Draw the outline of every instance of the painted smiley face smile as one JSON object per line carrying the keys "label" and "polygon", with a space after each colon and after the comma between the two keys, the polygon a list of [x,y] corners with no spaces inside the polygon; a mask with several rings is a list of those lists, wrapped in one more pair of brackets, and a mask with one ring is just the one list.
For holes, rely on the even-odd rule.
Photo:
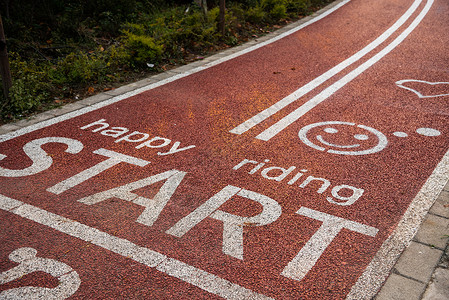
{"label": "painted smiley face smile", "polygon": [[[302,128],[298,134],[299,137],[303,143],[317,150],[335,154],[348,155],[362,155],[375,153],[384,149],[387,145],[388,141],[385,135],[373,128],[363,125],[356,125],[355,123],[336,121],[329,121],[311,124]],[[354,131],[355,129],[358,133],[351,135],[351,140],[356,140],[356,143],[338,142],[339,138],[337,138],[343,136],[345,131]],[[319,134],[320,127],[325,127],[322,131],[327,135]],[[329,141],[330,137],[337,142]]]}
{"label": "painted smiley face smile", "polygon": [[[321,135],[317,135],[316,137],[318,141],[319,141],[323,144],[330,147],[341,148],[356,148],[361,146],[360,144],[346,145],[339,145],[327,142],[324,139]],[[355,134],[353,137],[358,140],[363,141],[368,140],[369,136],[362,134]],[[323,130],[325,132],[331,134],[337,133],[340,132],[336,129],[332,127],[328,127]]]}

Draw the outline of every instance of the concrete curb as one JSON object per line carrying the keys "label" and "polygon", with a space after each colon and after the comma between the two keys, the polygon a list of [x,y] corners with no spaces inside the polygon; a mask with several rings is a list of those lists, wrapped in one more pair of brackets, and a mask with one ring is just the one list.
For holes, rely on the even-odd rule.
{"label": "concrete curb", "polygon": [[[394,266],[390,271],[390,275],[373,299],[379,300],[408,300],[419,299],[430,300],[449,299],[449,182],[448,182],[436,200],[410,244],[401,255]],[[14,123],[6,124],[0,127],[0,135],[6,134],[57,117],[100,103],[172,77],[188,72],[228,56],[244,50],[278,36],[292,29],[301,25],[331,9],[345,0],[338,0],[315,13],[296,22],[289,24],[278,30],[262,37],[255,39],[236,47],[230,48],[201,60],[144,79],[58,108],[35,115],[29,118]]]}
{"label": "concrete curb", "polygon": [[412,300],[416,299],[431,300],[444,300],[449,298],[449,186],[449,182],[448,182],[428,213],[411,243],[401,255],[392,270],[389,277],[375,298],[377,300]]}

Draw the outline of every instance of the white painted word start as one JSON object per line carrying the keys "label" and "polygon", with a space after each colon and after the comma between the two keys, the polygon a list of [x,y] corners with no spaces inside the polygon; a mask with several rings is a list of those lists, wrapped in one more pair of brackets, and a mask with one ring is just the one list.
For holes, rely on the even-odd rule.
{"label": "white painted word start", "polygon": [[[252,230],[247,226],[265,226],[274,222],[282,215],[282,209],[279,203],[275,200],[262,194],[231,185],[227,185],[189,214],[172,226],[166,233],[176,237],[180,238],[208,217],[223,222],[222,249],[223,253],[237,259],[243,260],[243,229]],[[94,205],[111,198],[117,198],[134,203],[145,208],[136,221],[147,226],[152,226],[166,205],[173,195],[187,173],[183,171],[174,169],[157,174],[79,199],[78,201],[87,205]],[[286,277],[296,280],[302,280],[342,229],[346,229],[354,232],[372,237],[376,236],[378,229],[370,226],[304,207],[300,207],[296,214],[320,221],[322,224],[298,253],[284,268],[281,274]],[[32,165],[24,169],[14,170],[0,167],[0,176],[7,177],[18,177],[34,175],[50,168],[53,163],[52,158],[42,149],[42,145],[49,143],[61,143],[68,146],[65,152],[75,154],[81,152],[84,147],[80,141],[74,139],[62,137],[46,137],[30,141],[24,145],[23,151],[32,161]],[[141,167],[147,166],[150,162],[131,156],[102,148],[92,152],[107,158],[101,162],[48,188],[48,192],[58,195],[121,163],[125,163]],[[244,217],[220,210],[221,206],[236,195],[254,201],[262,206],[262,213],[249,217]],[[137,195],[134,191],[158,182],[164,182],[155,196],[151,199]],[[0,154],[0,161],[7,156]]]}

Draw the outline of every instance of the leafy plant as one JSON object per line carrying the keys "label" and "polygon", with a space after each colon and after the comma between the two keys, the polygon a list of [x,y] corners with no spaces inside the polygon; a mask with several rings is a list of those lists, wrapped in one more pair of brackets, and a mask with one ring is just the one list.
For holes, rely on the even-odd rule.
{"label": "leafy plant", "polygon": [[109,73],[109,65],[104,55],[97,53],[72,52],[63,59],[58,62],[54,67],[50,69],[49,74],[52,83],[60,85],[69,84],[73,84],[88,83],[94,81],[99,82],[103,82],[108,80],[107,74]]}
{"label": "leafy plant", "polygon": [[128,62],[132,66],[142,66],[148,63],[152,63],[160,61],[163,50],[162,46],[157,44],[153,38],[144,34],[135,34],[129,31],[123,31],[124,35],[122,38],[122,46],[126,51],[124,57]]}
{"label": "leafy plant", "polygon": [[0,106],[0,114],[2,118],[12,119],[19,118],[26,114],[30,113],[40,107],[43,102],[47,101],[49,93],[48,94],[49,86],[47,82],[46,84],[47,75],[46,71],[39,68],[33,63],[24,61],[16,53],[11,53],[10,58],[10,65],[11,71],[14,77],[13,84],[9,91],[9,97],[8,101],[3,101],[4,105]]}
{"label": "leafy plant", "polygon": [[257,6],[249,8],[246,13],[245,17],[246,21],[250,22],[251,23],[257,23],[255,24],[262,22],[266,19],[267,15],[263,8],[259,5],[257,5]]}

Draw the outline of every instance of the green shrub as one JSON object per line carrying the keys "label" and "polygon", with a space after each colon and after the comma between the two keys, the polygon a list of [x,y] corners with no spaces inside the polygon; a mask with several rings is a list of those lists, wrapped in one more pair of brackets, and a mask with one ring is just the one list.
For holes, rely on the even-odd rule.
{"label": "green shrub", "polygon": [[277,21],[283,19],[287,17],[287,9],[285,5],[281,4],[276,4],[270,12],[270,17],[275,21]]}
{"label": "green shrub", "polygon": [[310,5],[313,7],[319,7],[327,4],[333,1],[334,0],[310,0]]}
{"label": "green shrub", "polygon": [[[163,12],[150,15],[143,14],[138,21],[139,24],[144,24],[144,26],[137,26],[129,24],[123,28],[124,32],[128,31],[135,34],[149,36],[153,38],[156,45],[162,47],[163,51],[161,55],[161,59],[182,59],[184,52],[195,52],[206,47],[213,45],[219,38],[217,31],[217,20],[219,8],[210,9],[206,17],[198,7],[191,7],[187,13],[185,7],[178,7],[167,10]],[[157,62],[161,60],[153,60]]]}
{"label": "green shrub", "polygon": [[[39,82],[41,79],[43,74],[30,74],[22,78],[15,79],[12,86],[9,91],[9,100],[2,112],[3,117],[13,118],[19,118],[26,114],[30,113],[34,111],[40,107],[45,100],[47,100],[48,94],[43,87]],[[7,112],[8,116],[4,116],[3,112]]]}
{"label": "green shrub", "polygon": [[[0,114],[3,119],[10,119],[21,118],[23,115],[31,113],[40,107],[48,98],[48,91],[50,87],[48,83],[47,71],[42,66],[38,67],[33,63],[22,60],[21,57],[14,53],[11,53],[9,61],[10,61],[10,67],[13,79],[12,86],[9,91],[9,101],[2,101],[3,105],[0,106]],[[3,96],[3,91],[1,91],[1,95]]]}
{"label": "green shrub", "polygon": [[173,35],[173,39],[178,43],[184,45],[190,49],[193,50],[197,48],[212,45],[217,39],[216,32],[216,22],[212,17],[219,14],[216,8],[210,11],[211,18],[204,18],[204,15],[199,11],[195,11],[183,17],[179,23],[179,27],[174,30]]}
{"label": "green shrub", "polygon": [[294,16],[298,14],[307,14],[311,12],[310,8],[311,2],[310,4],[310,0],[288,0],[287,3],[287,12],[291,13]]}
{"label": "green shrub", "polygon": [[245,16],[245,20],[251,23],[255,24],[263,22],[266,19],[267,15],[263,8],[259,5],[257,5],[257,6],[249,8],[246,12]]}
{"label": "green shrub", "polygon": [[109,73],[109,68],[110,63],[107,62],[105,55],[95,52],[91,54],[82,52],[81,51],[76,53],[72,52],[63,59],[58,62],[50,71],[49,75],[52,82],[59,85],[70,84],[76,84],[94,82],[102,82],[107,81],[109,77],[105,76]]}
{"label": "green shrub", "polygon": [[122,46],[126,51],[124,56],[128,61],[129,65],[133,67],[140,67],[146,65],[146,63],[152,63],[160,61],[163,51],[163,47],[157,44],[153,38],[144,34],[135,34],[129,31],[123,31],[122,42]]}
{"label": "green shrub", "polygon": [[286,6],[285,5],[287,2],[287,0],[261,0],[261,4],[260,4],[265,11],[267,12],[271,12],[276,6],[282,5]]}

